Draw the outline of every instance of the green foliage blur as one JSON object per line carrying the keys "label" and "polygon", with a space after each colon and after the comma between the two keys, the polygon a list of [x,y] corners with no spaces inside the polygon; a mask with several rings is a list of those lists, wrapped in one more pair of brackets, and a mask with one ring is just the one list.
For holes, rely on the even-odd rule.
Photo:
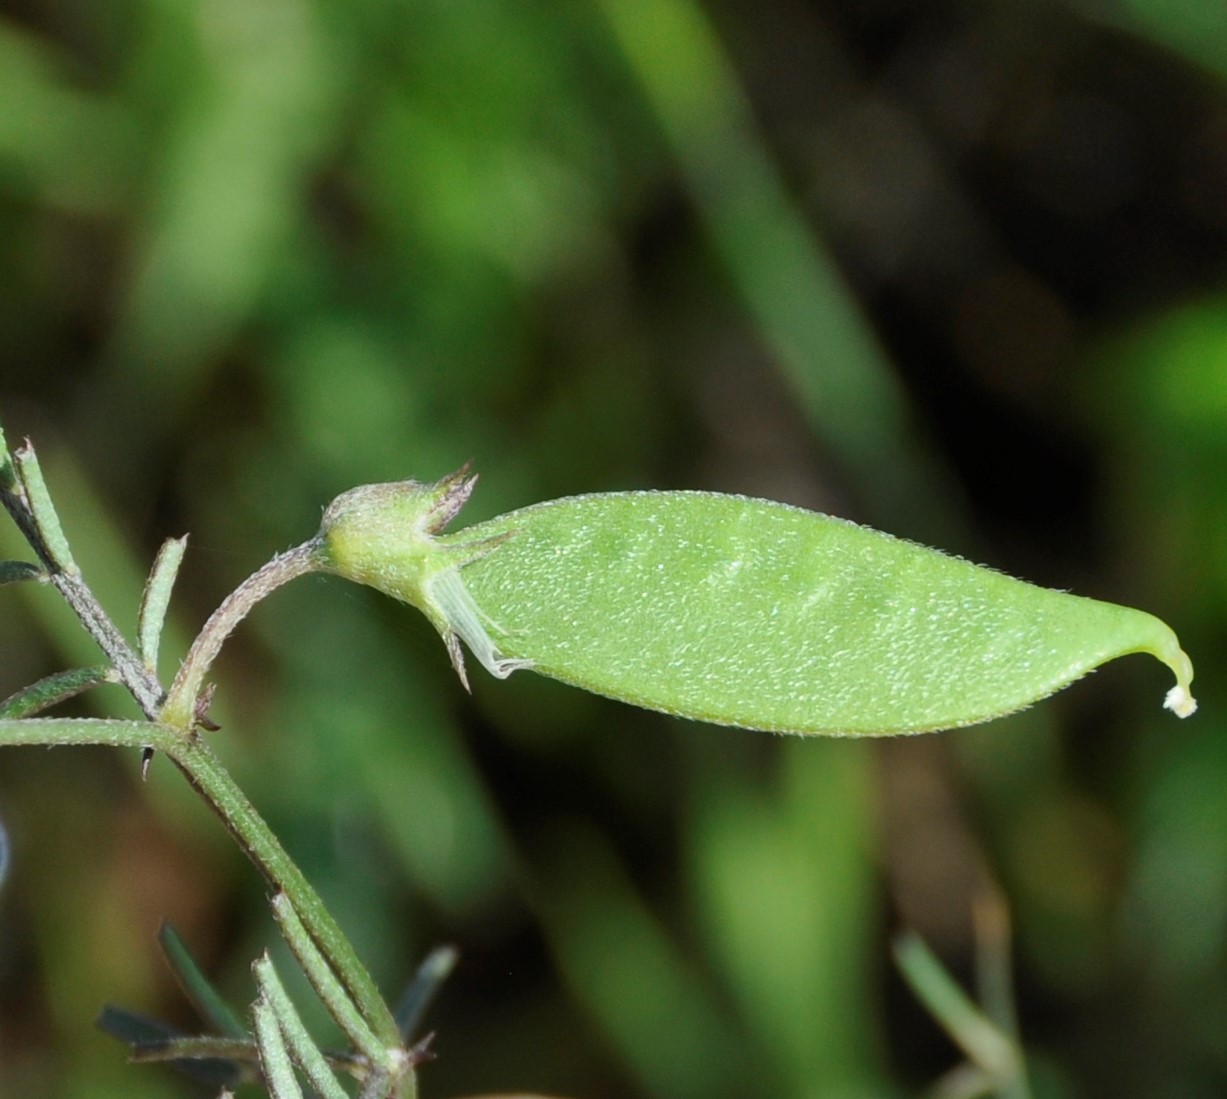
{"label": "green foliage blur", "polygon": [[[330,904],[391,998],[431,946],[455,942],[462,958],[430,1017],[439,1057],[422,1074],[425,1097],[516,1091],[603,1099],[918,1095],[959,1056],[890,968],[890,934],[916,929],[962,979],[973,977],[973,906],[996,883],[1011,907],[1020,1017],[1037,1097],[1211,1097],[1227,1092],[1227,738],[1222,727],[1227,553],[1227,10],[1216,3],[656,0],[213,0],[203,2],[24,0],[0,5],[0,415],[10,439],[35,438],[81,567],[123,627],[133,626],[142,575],[163,536],[192,532],[163,670],[225,593],[276,551],[310,536],[330,498],[359,482],[443,475],[470,458],[483,479],[461,522],[570,492],[685,486],[752,493],[846,515],[1057,587],[1147,608],[1174,625],[1197,666],[1201,713],[1185,724],[1160,710],[1167,672],[1133,657],[1030,711],[985,727],[891,743],[791,740],[669,721],[523,674],[462,692],[429,625],[409,609],[330,579],[301,580],[257,610],[217,666],[218,750]],[[168,918],[239,1005],[251,1001],[250,962],[275,938],[261,883],[170,767],[109,751],[0,751],[0,806],[13,858],[0,898],[0,1097],[164,1099],[207,1093],[163,1068],[132,1066],[92,1022],[106,1001],[193,1027],[154,942]],[[92,653],[51,591],[0,591],[0,695]],[[130,712],[114,688],[72,712]],[[20,551],[6,522],[0,550]]]}

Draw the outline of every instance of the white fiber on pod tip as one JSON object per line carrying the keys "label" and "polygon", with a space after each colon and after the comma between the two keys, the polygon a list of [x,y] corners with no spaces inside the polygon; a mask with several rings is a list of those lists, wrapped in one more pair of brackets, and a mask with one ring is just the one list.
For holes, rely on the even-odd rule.
{"label": "white fiber on pod tip", "polygon": [[1197,704],[1195,700],[1184,686],[1176,685],[1167,692],[1163,705],[1166,709],[1170,710],[1179,717],[1186,718],[1196,712]]}

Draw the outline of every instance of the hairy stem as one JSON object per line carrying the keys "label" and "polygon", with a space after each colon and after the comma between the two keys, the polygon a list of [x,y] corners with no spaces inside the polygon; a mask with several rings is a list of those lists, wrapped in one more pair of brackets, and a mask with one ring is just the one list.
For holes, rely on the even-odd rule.
{"label": "hairy stem", "polygon": [[166,723],[188,729],[196,724],[196,706],[207,674],[227,638],[256,604],[277,589],[297,577],[320,569],[318,540],[314,539],[278,555],[253,574],[229,595],[211,616],[190,648],[168,692],[159,718]]}
{"label": "hairy stem", "polygon": [[156,745],[168,755],[210,807],[215,811],[237,842],[275,890],[285,894],[312,939],[335,970],[368,1025],[389,1050],[400,1047],[397,1026],[374,981],[308,881],[201,736],[194,734]]}
{"label": "hairy stem", "polygon": [[152,720],[156,719],[162,704],[162,689],[156,677],[145,665],[111,621],[79,574],[75,572],[54,571],[50,576],[50,581],[67,601],[87,631],[103,651],[123,684],[135,698],[143,713]]}
{"label": "hairy stem", "polygon": [[271,899],[271,907],[283,937],[322,1002],[347,1035],[355,1049],[374,1065],[381,1066],[388,1062],[386,1045],[374,1032],[353,1003],[353,997],[337,976],[331,963],[325,958],[301,920],[289,898],[282,892]]}
{"label": "hairy stem", "polygon": [[3,475],[0,479],[0,501],[12,517],[47,571],[48,578],[69,604],[86,630],[99,646],[147,717],[154,720],[162,704],[162,690],[156,676],[146,667],[107,615],[83,580],[69,549],[53,504],[47,491],[34,450],[28,442],[11,455],[6,452],[3,457]]}
{"label": "hairy stem", "polygon": [[97,745],[139,748],[150,744],[158,748],[173,742],[180,736],[179,732],[151,722],[84,718],[0,718],[0,746],[76,746]]}
{"label": "hairy stem", "polygon": [[[154,568],[156,604],[141,613],[141,655],[127,642],[86,585],[72,557],[32,448],[28,444],[10,455],[0,433],[0,502],[16,521],[53,583],[106,655],[118,679],[128,688],[149,720],[141,722],[47,719],[0,719],[0,744],[102,744],[137,746],[166,753],[215,813],[273,888],[289,905],[387,1054],[387,1064],[375,1067],[395,1070],[401,1042],[396,1023],[370,975],[310,884],[196,729],[204,720],[201,692],[206,674],[230,634],[257,602],[293,578],[321,568],[317,539],[278,555],[239,586],[212,615],[191,648],[169,692],[164,693],[152,665],[162,617],[178,557]],[[297,1087],[291,1070],[281,1082],[292,1093]],[[275,1021],[269,1041],[275,1046],[280,1037]]]}

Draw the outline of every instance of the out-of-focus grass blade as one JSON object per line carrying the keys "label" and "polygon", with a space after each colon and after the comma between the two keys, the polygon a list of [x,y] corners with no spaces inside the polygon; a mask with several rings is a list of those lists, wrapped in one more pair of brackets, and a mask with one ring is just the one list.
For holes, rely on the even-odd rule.
{"label": "out-of-focus grass blade", "polygon": [[1013,1081],[1019,1074],[1021,1059],[1016,1044],[992,1023],[950,976],[937,958],[919,936],[909,932],[898,937],[894,944],[895,959],[900,971],[915,995],[972,1062],[997,1082]]}
{"label": "out-of-focus grass blade", "polygon": [[434,949],[421,964],[405,990],[395,1012],[395,1019],[402,1038],[407,1043],[418,1029],[425,1014],[443,982],[451,973],[458,959],[458,951],[450,945]]}
{"label": "out-of-focus grass blade", "polygon": [[6,163],[6,188],[13,186],[34,192],[42,203],[70,211],[94,215],[117,212],[129,188],[135,130],[116,96],[80,90],[71,48],[57,40],[58,50],[50,45],[52,35],[37,37],[18,28],[16,19],[0,21],[0,101],[6,105],[0,128],[0,158]]}
{"label": "out-of-focus grass blade", "polygon": [[535,883],[534,898],[551,952],[577,1003],[594,1018],[642,1089],[658,1099],[709,1099],[713,1097],[770,1093],[770,1086],[751,1068],[742,1033],[727,1015],[722,1002],[645,905],[607,840],[577,821],[558,828],[559,850]]}
{"label": "out-of-focus grass blade", "polygon": [[1221,79],[1227,78],[1227,7],[1217,3],[1207,3],[1202,0],[1118,0],[1115,4],[1107,5],[1076,3],[1075,7],[1090,14],[1092,20],[1109,22],[1149,38],[1203,66]]}
{"label": "out-of-focus grass blade", "polygon": [[20,561],[0,561],[0,585],[28,580],[39,580],[44,578],[45,574],[38,566],[28,562]]}
{"label": "out-of-focus grass blade", "polygon": [[180,936],[170,924],[163,922],[158,932],[159,944],[183,992],[203,1019],[216,1031],[231,1038],[244,1039],[248,1037],[247,1028],[204,975]]}
{"label": "out-of-focus grass blade", "polygon": [[[940,518],[943,505],[926,486],[931,460],[912,433],[905,397],[892,369],[830,257],[804,221],[755,130],[751,112],[731,64],[699,4],[689,0],[602,0],[600,5],[625,56],[663,128],[724,266],[818,433],[850,471],[865,499],[876,502],[878,514],[915,516],[923,524],[925,511]],[[916,533],[938,532],[932,524]]]}
{"label": "out-of-focus grass blade", "polygon": [[[976,947],[976,972],[979,997],[987,1017],[1013,1044],[1016,1050],[1021,1049],[1016,1010],[1010,952],[1011,932],[1009,911],[1003,898],[996,890],[990,890],[977,897],[973,910]],[[1015,1078],[1001,1086],[999,1093],[1002,1099],[1028,1099],[1029,1089],[1023,1058],[1019,1057]]]}
{"label": "out-of-focus grass blade", "polygon": [[[227,48],[215,48],[209,28],[189,5],[159,5],[148,12],[151,38],[173,37],[182,60],[166,83],[162,137],[144,183],[151,189],[151,214],[142,227],[107,358],[109,368],[90,393],[91,413],[129,443],[112,451],[111,465],[137,462],[152,439],[170,436],[197,411],[202,387],[235,333],[255,308],[300,215],[301,189],[333,133],[334,58],[326,44],[323,13],[301,0],[283,0],[263,12],[277,23],[273,34],[245,3],[214,3],[209,9],[228,26]],[[155,418],[136,408],[129,395],[138,389],[159,413]]]}
{"label": "out-of-focus grass blade", "polygon": [[766,1074],[769,1066],[779,1077],[772,1095],[886,1095],[890,1073],[872,1037],[873,930],[877,900],[872,862],[865,857],[873,842],[873,759],[866,750],[842,743],[790,742],[771,746],[770,756],[755,753],[755,745],[724,745],[712,754],[695,739],[692,750],[686,863],[692,892],[688,900],[701,933],[705,955],[738,1006],[738,1016],[761,1052],[753,1062]]}

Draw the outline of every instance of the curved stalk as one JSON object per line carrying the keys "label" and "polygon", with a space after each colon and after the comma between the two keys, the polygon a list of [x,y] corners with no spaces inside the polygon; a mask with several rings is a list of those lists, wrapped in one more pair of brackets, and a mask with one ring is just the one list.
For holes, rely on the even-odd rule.
{"label": "curved stalk", "polygon": [[159,717],[164,723],[187,730],[193,728],[198,719],[196,709],[207,673],[227,638],[256,604],[278,588],[299,576],[322,569],[318,554],[318,540],[314,539],[278,555],[254,573],[229,595],[210,617],[190,648],[168,692]]}

